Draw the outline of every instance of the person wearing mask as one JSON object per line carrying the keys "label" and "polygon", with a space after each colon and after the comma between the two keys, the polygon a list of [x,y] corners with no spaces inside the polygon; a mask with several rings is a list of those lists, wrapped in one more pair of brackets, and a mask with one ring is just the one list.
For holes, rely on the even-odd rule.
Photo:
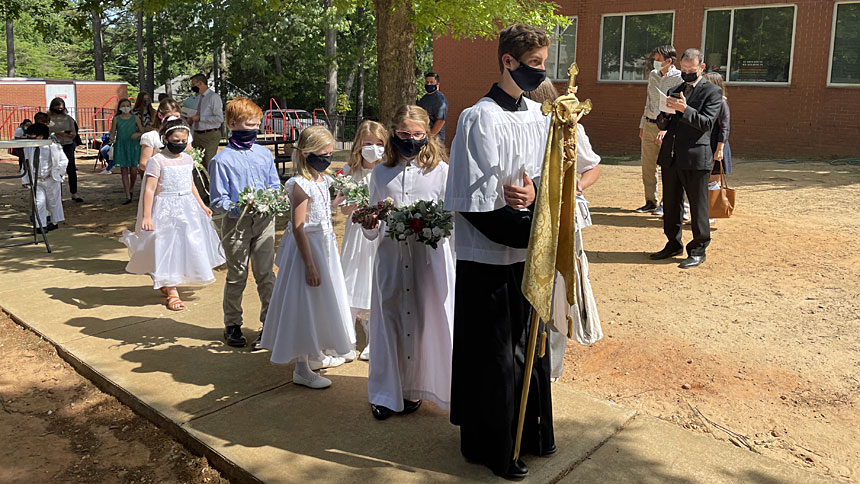
{"label": "person wearing mask", "polygon": [[[62,148],[58,143],[55,142],[48,146],[42,147],[39,151],[39,161],[38,172],[35,171],[34,162],[36,148],[23,148],[25,160],[29,165],[30,174],[23,174],[21,181],[23,186],[30,188],[31,176],[35,184],[35,211],[41,228],[47,231],[58,229],[57,224],[65,220],[63,211],[61,187],[68,160]],[[45,125],[38,122],[29,126],[25,132],[26,139],[48,139],[50,135],[49,128]]]}
{"label": "person wearing mask", "polygon": [[[28,119],[24,119],[19,125],[16,129],[14,133],[14,139],[25,139],[26,135],[25,133],[27,128],[32,125],[32,121]],[[12,154],[17,156],[19,165],[19,172],[23,173],[24,163],[25,159],[23,149],[21,148],[12,148]]]}
{"label": "person wearing mask", "polygon": [[152,124],[154,119],[155,111],[152,105],[152,98],[150,94],[146,93],[140,93],[136,100],[132,110],[133,113],[138,120],[141,127],[142,128],[141,133],[155,129]]}
{"label": "person wearing mask", "polygon": [[677,55],[675,48],[671,45],[662,45],[652,50],[653,68],[649,74],[644,112],[639,124],[639,133],[641,148],[642,177],[645,194],[645,204],[635,210],[640,213],[652,213],[657,216],[663,216],[663,209],[662,202],[658,202],[658,196],[657,159],[660,148],[660,143],[665,133],[661,133],[656,124],[656,119],[660,112],[658,103],[660,98],[660,93],[665,94],[671,89],[682,83],[680,71],[674,66]]}
{"label": "person wearing mask", "polygon": [[649,256],[654,260],[668,259],[683,253],[682,236],[682,199],[685,192],[688,196],[691,209],[693,239],[686,247],[688,257],[680,263],[679,268],[692,268],[701,265],[706,259],[705,253],[710,241],[710,228],[708,218],[708,182],[713,166],[714,155],[711,145],[711,133],[722,108],[722,95],[719,87],[703,78],[703,54],[698,49],[690,48],[685,51],[679,63],[684,83],[670,91],[666,106],[674,111],[673,115],[661,112],[657,119],[658,129],[666,131],[657,161],[662,169],[664,216],[663,222],[667,243],[663,249]]}
{"label": "person wearing mask", "polygon": [[112,119],[110,134],[111,143],[114,149],[113,154],[115,165],[119,166],[121,170],[122,181],[126,199],[123,204],[128,204],[132,202],[134,187],[137,178],[140,153],[139,139],[143,130],[140,117],[133,114],[130,99],[124,98],[118,102],[116,115]]}
{"label": "person wearing mask", "polygon": [[57,97],[52,100],[49,105],[49,120],[48,125],[50,132],[58,141],[61,145],[64,153],[68,160],[67,168],[67,173],[69,189],[72,200],[77,203],[82,203],[84,200],[78,196],[77,177],[75,159],[75,153],[77,132],[75,120],[69,115],[65,105],[65,101],[61,98]]}
{"label": "person wearing mask", "polygon": [[427,72],[425,75],[425,89],[426,93],[416,104],[423,108],[429,114],[431,127],[430,134],[437,136],[444,144],[445,140],[445,126],[448,109],[448,103],[447,99],[440,89],[439,79],[439,75],[433,72]]}
{"label": "person wearing mask", "polygon": [[208,168],[209,161],[217,154],[221,135],[221,126],[224,120],[223,104],[220,96],[208,87],[207,78],[201,74],[195,74],[191,79],[192,89],[197,99],[195,108],[197,113],[188,119],[193,125],[193,147],[204,149],[203,165]]}
{"label": "person wearing mask", "polygon": [[545,63],[551,41],[545,31],[519,23],[500,32],[498,52],[499,78],[486,95],[461,113],[452,145],[444,206],[455,213],[456,274],[450,422],[460,428],[460,450],[465,459],[485,465],[498,475],[511,479],[524,478],[529,469],[521,459],[513,460],[523,378],[531,379],[522,444],[522,453],[547,456],[556,452],[553,430],[550,378],[551,349],[547,349],[546,357],[537,359],[530,374],[526,374],[524,361],[530,324],[531,306],[521,290],[537,188],[532,179],[539,177],[548,136],[548,124],[539,104],[523,96],[523,92],[536,90],[546,77]]}

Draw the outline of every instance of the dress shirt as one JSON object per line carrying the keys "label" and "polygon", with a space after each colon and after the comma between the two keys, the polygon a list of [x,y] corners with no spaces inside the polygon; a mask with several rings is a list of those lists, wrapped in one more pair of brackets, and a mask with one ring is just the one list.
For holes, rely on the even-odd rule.
{"label": "dress shirt", "polygon": [[280,181],[271,151],[264,147],[254,144],[249,150],[239,150],[229,147],[225,148],[212,159],[209,165],[211,183],[210,192],[210,207],[214,211],[220,213],[228,212],[229,218],[238,218],[241,212],[239,208],[231,206],[238,201],[239,194],[245,187],[250,186],[257,188],[276,188],[280,187]]}
{"label": "dress shirt", "polygon": [[220,128],[224,120],[223,105],[220,96],[211,89],[207,89],[204,93],[198,95],[197,109],[200,120],[194,124],[194,131],[202,131]]}
{"label": "dress shirt", "polygon": [[643,128],[648,119],[655,120],[660,113],[659,106],[659,95],[657,91],[667,94],[669,90],[683,83],[681,76],[681,72],[673,65],[665,75],[658,69],[653,69],[649,74],[646,102],[643,115],[640,121],[639,127]]}

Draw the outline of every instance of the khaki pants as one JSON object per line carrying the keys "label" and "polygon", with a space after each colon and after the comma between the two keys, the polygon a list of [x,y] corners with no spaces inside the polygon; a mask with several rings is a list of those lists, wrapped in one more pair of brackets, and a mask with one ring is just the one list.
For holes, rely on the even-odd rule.
{"label": "khaki pants", "polygon": [[643,133],[641,141],[641,150],[642,176],[646,201],[652,202],[656,205],[660,205],[658,202],[658,169],[657,160],[660,148],[656,142],[656,138],[659,131],[656,124],[646,121],[643,129]]}
{"label": "khaki pants", "polygon": [[273,269],[275,250],[275,227],[274,218],[246,215],[242,219],[236,231],[231,233],[239,220],[226,217],[222,219],[221,230],[222,237],[226,235],[226,239],[222,242],[227,262],[227,273],[223,299],[224,326],[241,326],[243,322],[242,317],[242,299],[248,276],[248,265],[250,261],[261,303],[260,320],[262,324],[265,320],[275,281]]}
{"label": "khaki pants", "polygon": [[195,148],[199,148],[204,150],[203,164],[208,170],[208,162],[217,154],[219,144],[221,137],[221,129],[215,129],[217,130],[206,132],[194,132],[192,146]]}

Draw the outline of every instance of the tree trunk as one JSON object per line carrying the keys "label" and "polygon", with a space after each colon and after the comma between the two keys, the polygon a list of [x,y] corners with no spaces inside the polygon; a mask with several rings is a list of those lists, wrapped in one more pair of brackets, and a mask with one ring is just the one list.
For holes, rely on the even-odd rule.
{"label": "tree trunk", "polygon": [[212,76],[213,80],[213,85],[211,86],[215,92],[220,94],[220,85],[219,78],[220,80],[219,67],[219,61],[220,53],[218,47],[216,46],[213,51],[213,56],[212,60],[213,66]]}
{"label": "tree trunk", "polygon": [[415,70],[416,66],[415,26],[410,22],[411,4],[408,0],[374,0],[377,24],[378,77],[377,81],[379,105],[379,119],[385,126],[399,107],[405,104],[414,104],[416,100]]}
{"label": "tree trunk", "polygon": [[15,77],[16,73],[15,64],[14,33],[12,21],[7,19],[5,24],[6,38],[7,64],[7,77]]}
{"label": "tree trunk", "polygon": [[220,60],[219,65],[220,79],[219,79],[222,92],[218,92],[222,97],[226,97],[229,89],[226,84],[227,82],[226,80],[228,69],[227,61],[226,44],[222,42],[220,46]]}
{"label": "tree trunk", "polygon": [[137,58],[138,64],[138,90],[144,90],[146,82],[145,73],[145,69],[143,47],[143,12],[137,12],[136,33]]}
{"label": "tree trunk", "polygon": [[[325,93],[325,109],[330,119],[337,114],[337,99],[338,95],[337,82],[338,65],[336,60],[337,50],[337,30],[331,25],[334,21],[332,13],[332,0],[325,0],[325,8],[328,19],[328,24],[325,31],[325,56],[328,66],[326,78]],[[332,126],[335,130],[335,138],[337,138],[337,126]]]}
{"label": "tree trunk", "polygon": [[94,9],[91,13],[91,17],[93,41],[93,56],[95,76],[95,81],[105,81],[104,70],[104,58],[102,32],[102,22],[100,12]]}
{"label": "tree trunk", "polygon": [[[273,60],[275,71],[276,76],[280,79],[283,74],[283,64],[281,55],[275,52]],[[274,96],[282,109],[286,109],[286,97],[284,93],[280,93],[279,92],[280,96]]]}
{"label": "tree trunk", "polygon": [[146,91],[151,97],[154,90],[154,36],[154,22],[153,15],[149,15],[146,20],[147,43],[146,50]]}
{"label": "tree trunk", "polygon": [[[170,69],[170,58],[167,43],[167,32],[162,31],[160,37],[161,72],[161,76],[163,80],[165,88],[165,92],[171,99],[173,96]],[[162,18],[160,23],[163,25],[167,25],[167,18]],[[155,98],[152,102],[156,102]]]}
{"label": "tree trunk", "polygon": [[360,121],[364,116],[364,100],[365,82],[364,75],[365,77],[364,58],[362,57],[359,62],[358,69],[357,91],[356,96],[356,113]]}

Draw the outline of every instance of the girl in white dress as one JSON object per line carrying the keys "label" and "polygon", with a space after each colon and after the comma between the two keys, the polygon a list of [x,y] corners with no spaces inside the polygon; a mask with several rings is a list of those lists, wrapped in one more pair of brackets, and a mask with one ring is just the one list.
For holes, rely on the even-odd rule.
{"label": "girl in white dress", "polygon": [[[351,312],[353,322],[360,317],[360,313],[370,311],[373,267],[379,240],[368,240],[362,233],[361,226],[352,222],[351,215],[358,205],[348,205],[341,208],[341,212],[347,217],[341,251],[341,259]],[[358,126],[348,164],[344,169],[344,174],[369,184],[372,170],[384,156],[385,142],[388,137],[387,131],[383,125],[374,121],[364,121]],[[360,359],[369,361],[370,353],[369,321],[365,317],[360,319],[367,337],[367,344],[360,354]]]}
{"label": "girl in white dress", "polygon": [[164,123],[160,132],[165,148],[149,160],[146,167],[141,209],[138,213],[134,233],[124,231],[120,241],[128,247],[130,258],[126,271],[136,274],[149,274],[153,280],[155,289],[160,289],[167,298],[167,308],[178,311],[185,308],[176,286],[210,284],[216,280],[211,269],[225,263],[224,253],[210,219],[212,212],[202,201],[192,181],[193,159],[185,152],[190,130],[180,119]]}
{"label": "girl in white dress", "polygon": [[320,126],[305,128],[297,140],[292,158],[299,173],[286,183],[285,187],[290,195],[291,209],[291,222],[281,240],[275,260],[278,273],[263,330],[261,347],[271,350],[271,362],[277,364],[296,363],[293,375],[293,383],[316,389],[325,388],[331,385],[331,381],[313,372],[309,365],[309,359],[317,359],[325,350],[344,355],[354,350],[355,336],[336,240],[332,227],[331,202],[329,193],[330,179],[322,175],[331,163],[334,139],[328,130]]}
{"label": "girl in white dress", "polygon": [[[455,266],[452,246],[448,239],[443,239],[436,250],[411,238],[401,243],[385,236],[385,224],[372,219],[365,222],[364,233],[370,239],[380,239],[374,270],[370,323],[372,345],[368,388],[372,413],[379,421],[387,418],[394,412],[405,414],[417,410],[423,399],[430,400],[446,411],[450,406]],[[420,200],[444,200],[448,168],[445,148],[437,138],[429,135],[429,116],[419,106],[402,106],[392,118],[385,161],[374,169],[370,185],[370,203],[374,204],[390,197],[395,205],[410,204]]]}

